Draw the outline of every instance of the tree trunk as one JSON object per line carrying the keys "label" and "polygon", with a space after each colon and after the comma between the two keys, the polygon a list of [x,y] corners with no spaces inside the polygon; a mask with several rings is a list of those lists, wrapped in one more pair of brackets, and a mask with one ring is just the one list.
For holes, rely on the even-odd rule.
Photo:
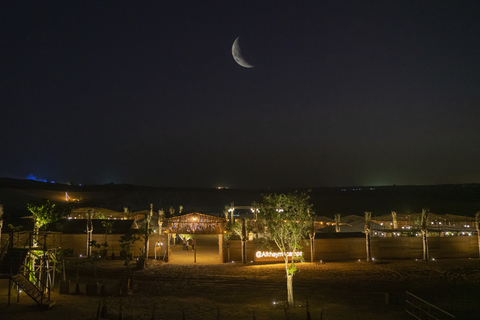
{"label": "tree trunk", "polygon": [[162,227],[163,223],[164,222],[160,222],[158,223],[159,227],[159,235],[163,235]]}
{"label": "tree trunk", "polygon": [[148,232],[145,233],[144,250],[144,260],[145,262],[148,258],[149,244],[149,239]]}
{"label": "tree trunk", "polygon": [[241,233],[241,254],[242,264],[245,264],[246,262],[246,236],[245,219],[243,218],[241,218],[241,228],[242,226]]}
{"label": "tree trunk", "polygon": [[314,232],[312,237],[312,234],[309,234],[310,240],[310,244],[311,258],[311,262],[312,264],[315,260],[315,256],[314,243],[314,239],[315,235]]}
{"label": "tree trunk", "polygon": [[371,250],[371,240],[370,242],[371,234],[371,212],[365,212],[365,224],[364,231],[366,235],[366,246],[367,262],[371,262],[372,261]]}
{"label": "tree trunk", "polygon": [[429,210],[427,209],[422,209],[422,214],[421,219],[422,225],[421,230],[422,234],[423,252],[423,259],[424,261],[428,261],[429,257],[428,247],[427,238],[427,233]]}
{"label": "tree trunk", "polygon": [[311,263],[313,263],[315,259],[314,241],[315,235],[315,228],[314,219],[312,216],[311,220],[311,224],[309,232],[310,243],[311,259]]}
{"label": "tree trunk", "polygon": [[149,251],[149,230],[151,217],[153,216],[153,204],[150,204],[150,212],[148,216],[146,216],[145,220],[145,234],[144,253],[144,258],[143,267],[145,268],[147,264],[148,257]]}
{"label": "tree trunk", "polygon": [[396,213],[397,212],[393,211],[391,212],[392,216],[393,229],[398,229],[398,222],[397,218]]}
{"label": "tree trunk", "polygon": [[147,263],[149,251],[149,238],[147,233],[145,243],[145,251],[144,262],[144,266],[145,268]]}
{"label": "tree trunk", "polygon": [[429,257],[428,245],[427,238],[427,232],[426,230],[422,230],[423,248],[423,259],[424,261],[428,261]]}
{"label": "tree trunk", "polygon": [[293,275],[291,274],[287,274],[287,290],[288,300],[288,304],[290,307],[294,307],[293,288]]}
{"label": "tree trunk", "polygon": [[36,246],[37,244],[38,239],[39,235],[39,227],[37,222],[35,218],[34,223],[34,229],[32,242],[32,246]]}
{"label": "tree trunk", "polygon": [[365,232],[366,236],[366,246],[367,262],[371,262],[372,261],[371,250],[370,232],[370,231],[371,230],[369,230]]}
{"label": "tree trunk", "polygon": [[90,258],[91,256],[91,247],[92,235],[92,231],[87,231],[87,257]]}
{"label": "tree trunk", "polygon": [[91,256],[91,244],[93,233],[93,223],[92,218],[93,220],[93,214],[92,210],[89,210],[88,212],[87,229],[86,227],[87,233],[87,257],[90,258]]}
{"label": "tree trunk", "polygon": [[335,229],[336,233],[339,233],[340,231],[340,214],[335,214]]}
{"label": "tree trunk", "polygon": [[[290,274],[289,269],[289,261],[288,256],[284,255],[285,266],[286,270],[287,286],[287,301],[289,306],[294,307],[293,288],[293,274]],[[292,255],[292,264],[293,262],[293,253]]]}
{"label": "tree trunk", "polygon": [[245,250],[246,246],[246,242],[245,239],[242,239],[241,242],[241,252],[242,264],[245,264],[246,262],[246,256],[245,258],[246,254]]}
{"label": "tree trunk", "polygon": [[480,229],[477,229],[477,239],[478,245],[479,255],[479,259],[480,257]]}

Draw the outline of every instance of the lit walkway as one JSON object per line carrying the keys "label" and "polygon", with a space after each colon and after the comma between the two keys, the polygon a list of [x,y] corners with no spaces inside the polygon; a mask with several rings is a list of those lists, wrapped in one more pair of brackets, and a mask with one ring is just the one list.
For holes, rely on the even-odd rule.
{"label": "lit walkway", "polygon": [[[218,239],[218,235],[196,235],[196,248],[197,251],[196,256],[196,264],[218,264],[222,262],[219,256]],[[171,245],[172,252],[168,263],[175,264],[194,264],[194,253],[190,245],[188,251],[183,250],[183,246],[181,242],[176,244],[176,246]]]}

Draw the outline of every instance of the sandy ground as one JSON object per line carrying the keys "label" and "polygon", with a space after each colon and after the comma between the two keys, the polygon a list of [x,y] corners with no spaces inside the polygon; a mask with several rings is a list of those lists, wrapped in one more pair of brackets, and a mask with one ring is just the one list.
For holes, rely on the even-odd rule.
{"label": "sandy ground", "polygon": [[[459,319],[479,319],[478,302],[480,298],[480,260],[475,259],[459,260],[438,260],[434,262],[412,261],[379,261],[374,263],[358,262],[345,262],[318,264],[300,263],[294,279],[294,294],[299,307],[286,310],[273,302],[281,303],[286,298],[285,270],[283,264],[263,265],[231,263],[211,265],[197,264],[175,264],[151,261],[146,269],[135,271],[133,288],[127,297],[106,296],[107,316],[116,320],[122,307],[124,319],[150,319],[155,305],[155,319],[199,319],[268,319],[306,319],[307,298],[312,319],[409,319],[404,310],[403,294],[407,290],[427,300],[457,312]],[[51,297],[57,303],[51,310],[40,310],[28,296],[20,294],[20,302],[16,302],[16,295],[12,296],[12,304],[7,308],[8,280],[0,280],[0,319],[14,320],[19,319],[95,319],[101,297],[95,296],[58,294],[58,285]],[[94,274],[90,264],[80,268],[78,280],[74,271],[70,275],[72,293],[77,280],[83,293],[85,292],[84,282],[93,281],[104,283],[115,283],[124,268],[121,261],[107,261],[99,264],[97,280],[86,275]],[[394,299],[386,304],[386,292]]]}

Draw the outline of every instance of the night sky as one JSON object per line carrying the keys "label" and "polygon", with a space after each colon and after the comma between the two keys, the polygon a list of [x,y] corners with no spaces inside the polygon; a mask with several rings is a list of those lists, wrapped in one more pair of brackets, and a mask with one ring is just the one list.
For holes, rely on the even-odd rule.
{"label": "night sky", "polygon": [[[25,178],[31,174],[41,179],[88,184],[120,183],[172,187],[318,187],[325,186],[434,184],[480,182],[480,1],[304,1],[287,3],[279,1],[176,1],[138,1],[1,1],[0,9],[0,177]],[[238,36],[243,57],[255,68],[243,68],[232,58],[232,44]]]}

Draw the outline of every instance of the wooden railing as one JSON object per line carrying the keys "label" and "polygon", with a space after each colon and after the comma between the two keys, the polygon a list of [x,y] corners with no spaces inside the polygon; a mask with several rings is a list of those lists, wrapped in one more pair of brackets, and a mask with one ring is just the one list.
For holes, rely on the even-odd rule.
{"label": "wooden railing", "polygon": [[411,293],[406,291],[405,294],[405,299],[406,307],[405,311],[414,318],[420,320],[452,320],[457,318],[449,313],[416,296]]}
{"label": "wooden railing", "polygon": [[7,251],[10,243],[10,237],[9,235],[5,242],[1,244],[0,253],[0,262],[3,258],[3,257]]}
{"label": "wooden railing", "polygon": [[61,246],[61,232],[48,232],[42,231],[38,232],[36,239],[35,239],[33,231],[21,231],[19,232],[14,232],[12,236],[11,243],[11,247],[16,247],[31,248],[37,246],[47,248],[49,249],[58,248]]}

